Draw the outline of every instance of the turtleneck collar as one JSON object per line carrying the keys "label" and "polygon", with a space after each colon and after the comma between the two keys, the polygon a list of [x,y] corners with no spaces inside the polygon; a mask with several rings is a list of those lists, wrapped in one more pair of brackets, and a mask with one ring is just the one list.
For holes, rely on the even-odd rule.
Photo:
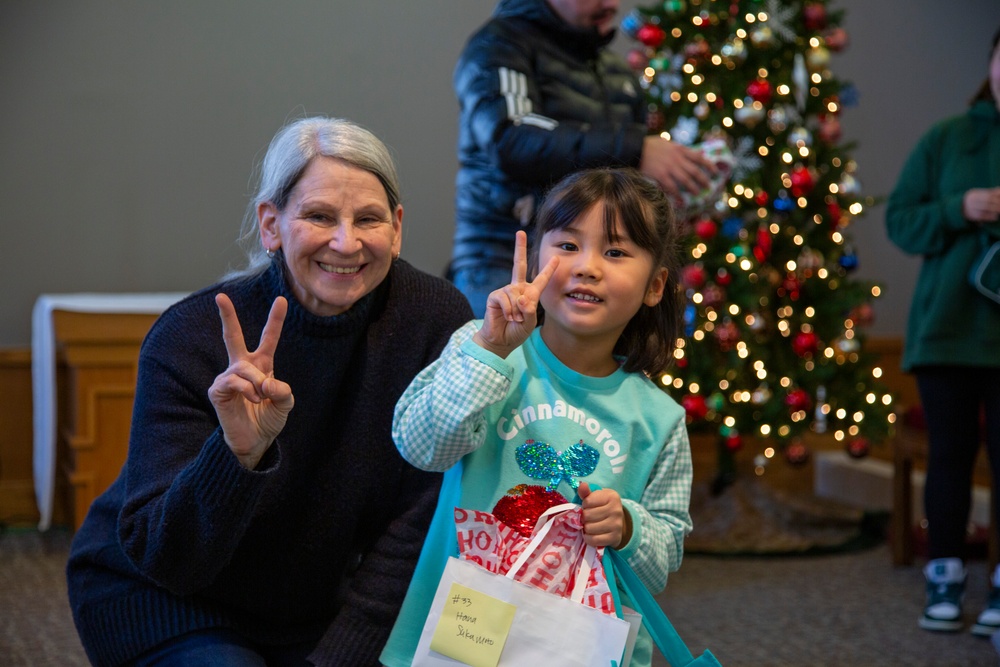
{"label": "turtleneck collar", "polygon": [[310,312],[297,300],[289,286],[290,277],[286,276],[285,263],[276,257],[261,276],[263,288],[271,301],[278,296],[284,296],[288,302],[288,310],[285,320],[285,327],[298,329],[306,336],[333,337],[352,334],[365,327],[373,316],[385,301],[393,271],[373,290],[357,301],[350,309],[338,315],[330,316],[320,316]]}

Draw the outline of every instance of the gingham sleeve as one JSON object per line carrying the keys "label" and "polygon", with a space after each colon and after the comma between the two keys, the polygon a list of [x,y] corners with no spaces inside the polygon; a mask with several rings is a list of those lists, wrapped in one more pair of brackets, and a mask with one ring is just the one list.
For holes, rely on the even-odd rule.
{"label": "gingham sleeve", "polygon": [[684,540],[693,527],[689,511],[692,477],[692,460],[687,430],[682,417],[675,425],[657,460],[654,472],[642,495],[641,503],[623,498],[623,503],[632,518],[633,532],[630,541],[620,552],[628,561],[642,582],[655,594],[665,589],[669,572],[677,570],[681,566]]}
{"label": "gingham sleeve", "polygon": [[418,374],[398,401],[394,414],[392,434],[395,443],[403,458],[416,467],[427,471],[445,471],[467,454],[481,446],[485,439],[486,429],[483,409],[503,399],[509,390],[513,369],[505,360],[483,349],[471,339],[481,324],[478,320],[468,323],[454,333],[439,358]]}

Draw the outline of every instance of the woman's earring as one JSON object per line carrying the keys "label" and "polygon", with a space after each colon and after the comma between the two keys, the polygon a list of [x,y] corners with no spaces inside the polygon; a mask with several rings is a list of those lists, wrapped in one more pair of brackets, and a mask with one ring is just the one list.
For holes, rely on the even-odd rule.
{"label": "woman's earring", "polygon": [[273,249],[269,248],[266,249],[266,254],[268,258],[273,259],[275,255],[275,253]]}

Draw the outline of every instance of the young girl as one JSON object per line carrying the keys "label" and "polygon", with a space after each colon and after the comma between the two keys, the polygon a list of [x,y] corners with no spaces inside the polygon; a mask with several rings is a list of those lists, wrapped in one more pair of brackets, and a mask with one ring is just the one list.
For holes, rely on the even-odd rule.
{"label": "young girl", "polygon": [[[392,434],[403,457],[420,469],[447,471],[436,512],[405,602],[381,661],[390,667],[407,667],[410,663],[448,555],[458,555],[453,511],[455,507],[488,511],[515,485],[548,483],[516,450],[530,440],[559,452],[567,474],[556,490],[582,504],[585,539],[591,545],[618,549],[650,590],[659,593],[681,562],[684,538],[691,529],[689,507],[692,467],[683,409],[650,380],[668,367],[678,329],[676,229],[670,206],[660,189],[632,169],[596,169],[570,175],[551,190],[539,212],[530,264],[536,277],[529,283],[525,233],[517,233],[512,283],[490,294],[484,320],[470,322],[454,334],[440,358],[416,377],[397,404]],[[651,640],[642,632],[631,662],[641,667],[651,664]]]}

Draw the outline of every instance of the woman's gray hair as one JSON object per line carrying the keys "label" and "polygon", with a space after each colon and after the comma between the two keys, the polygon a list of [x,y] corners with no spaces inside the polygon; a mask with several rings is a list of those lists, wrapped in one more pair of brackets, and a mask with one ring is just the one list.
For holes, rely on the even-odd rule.
{"label": "woman's gray hair", "polygon": [[274,136],[261,163],[259,185],[244,217],[239,243],[247,254],[247,267],[229,274],[227,278],[253,275],[264,271],[271,261],[260,241],[257,213],[258,206],[264,202],[271,202],[280,212],[285,209],[291,192],[312,159],[321,156],[339,159],[374,174],[384,187],[390,210],[394,211],[401,201],[399,184],[395,165],[387,147],[371,132],[348,120],[324,117],[311,117],[295,121],[285,126]]}

